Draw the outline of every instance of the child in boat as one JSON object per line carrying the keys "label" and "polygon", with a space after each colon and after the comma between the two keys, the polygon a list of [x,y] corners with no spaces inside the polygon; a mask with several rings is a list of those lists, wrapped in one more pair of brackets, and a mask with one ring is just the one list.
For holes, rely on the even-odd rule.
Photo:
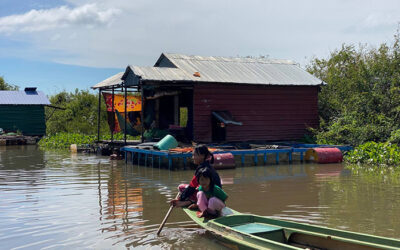
{"label": "child in boat", "polygon": [[197,214],[198,217],[217,216],[219,215],[221,211],[225,206],[225,202],[228,196],[219,186],[215,184],[212,178],[212,173],[209,168],[203,168],[197,173],[196,177],[199,184],[197,195],[197,206],[193,205],[192,208],[197,208],[200,210]]}
{"label": "child in boat", "polygon": [[197,189],[199,185],[196,177],[198,173],[201,169],[206,168],[210,170],[212,175],[212,180],[217,186],[222,187],[220,178],[218,174],[215,170],[211,165],[213,163],[214,159],[212,154],[205,145],[199,145],[194,148],[192,157],[194,164],[198,165],[195,171],[195,173],[191,180],[190,184],[183,184],[179,185],[178,189],[180,193],[180,195],[178,199],[171,200],[170,203],[175,206],[180,207],[184,207],[188,206],[192,204],[196,204],[197,200]]}

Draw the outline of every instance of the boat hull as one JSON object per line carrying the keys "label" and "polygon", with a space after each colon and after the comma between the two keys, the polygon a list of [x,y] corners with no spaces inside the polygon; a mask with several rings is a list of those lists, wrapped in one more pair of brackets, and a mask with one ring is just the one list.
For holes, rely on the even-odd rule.
{"label": "boat hull", "polygon": [[315,249],[339,249],[343,250],[348,249],[400,249],[400,240],[334,229],[302,223],[292,222],[266,217],[248,214],[243,214],[227,208],[229,215],[223,216],[215,219],[197,218],[196,212],[185,208],[184,210],[189,216],[193,220],[202,227],[212,232],[226,240],[233,242],[241,248],[260,249],[302,249],[306,248]]}

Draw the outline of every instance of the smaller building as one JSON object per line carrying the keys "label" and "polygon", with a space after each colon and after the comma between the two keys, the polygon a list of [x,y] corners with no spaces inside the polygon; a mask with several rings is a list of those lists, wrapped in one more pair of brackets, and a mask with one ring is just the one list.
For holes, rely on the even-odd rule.
{"label": "smaller building", "polygon": [[0,91],[0,127],[6,132],[20,132],[24,135],[41,136],[45,135],[46,131],[45,115],[44,106],[50,105],[50,102],[43,92],[37,91],[35,87],[27,88],[23,91]]}

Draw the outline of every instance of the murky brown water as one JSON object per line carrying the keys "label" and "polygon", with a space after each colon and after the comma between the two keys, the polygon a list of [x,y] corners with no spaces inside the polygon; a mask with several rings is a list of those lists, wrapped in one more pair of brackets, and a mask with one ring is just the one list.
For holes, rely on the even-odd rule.
{"label": "murky brown water", "polygon": [[[225,249],[223,243],[193,224],[181,210],[175,208],[160,238],[155,233],[168,208],[166,201],[175,196],[177,184],[191,180],[193,171],[170,171],[156,168],[125,165],[124,161],[112,162],[107,158],[85,155],[72,155],[66,152],[46,152],[38,150],[35,146],[0,147],[0,249],[103,249],[140,248]],[[400,182],[384,180],[378,178],[353,175],[340,164],[318,165],[304,164],[306,165],[278,165],[238,168],[234,170],[219,171],[224,183],[224,188],[230,196],[227,205],[239,211],[310,223],[348,230],[390,237],[400,238]]]}

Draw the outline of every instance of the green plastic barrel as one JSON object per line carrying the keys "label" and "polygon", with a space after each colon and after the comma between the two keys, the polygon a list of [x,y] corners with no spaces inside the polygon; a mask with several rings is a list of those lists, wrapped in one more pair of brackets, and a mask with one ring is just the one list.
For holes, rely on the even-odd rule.
{"label": "green plastic barrel", "polygon": [[168,134],[169,135],[167,135],[157,143],[154,146],[154,148],[161,150],[167,150],[172,148],[176,148],[178,146],[178,142],[177,141],[173,136]]}

